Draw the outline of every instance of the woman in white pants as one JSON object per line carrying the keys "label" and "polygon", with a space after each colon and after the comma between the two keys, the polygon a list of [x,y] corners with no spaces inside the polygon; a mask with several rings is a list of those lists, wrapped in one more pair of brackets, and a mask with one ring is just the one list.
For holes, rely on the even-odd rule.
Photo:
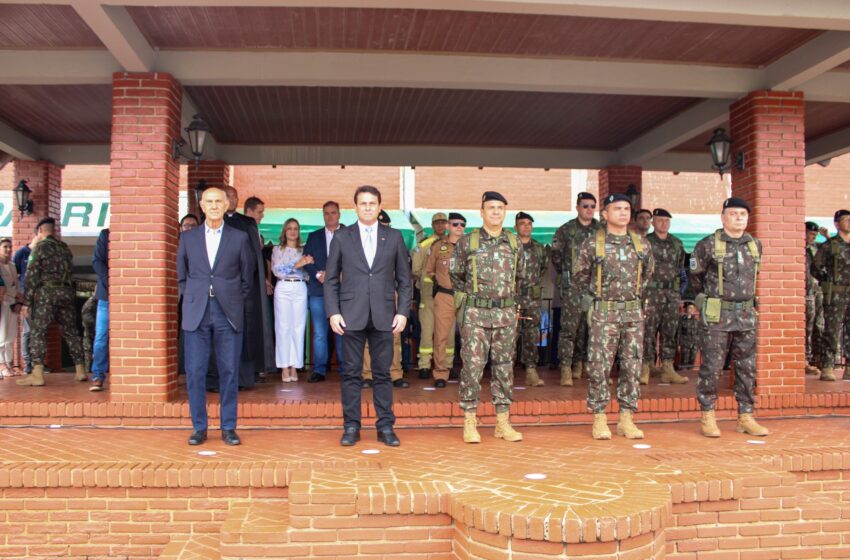
{"label": "woman in white pants", "polygon": [[10,239],[6,238],[0,240],[0,279],[3,285],[2,292],[2,300],[0,300],[0,378],[19,374],[12,369],[14,362],[14,345],[18,330],[18,315],[16,311],[20,309],[18,298],[18,275],[14,264],[10,261],[12,253],[12,244]]}
{"label": "woman in white pants", "polygon": [[302,267],[313,263],[313,256],[303,255],[300,233],[300,224],[296,219],[290,218],[284,223],[279,240],[280,244],[273,249],[271,270],[278,280],[274,293],[276,365],[282,369],[282,382],[297,381],[297,369],[304,367],[304,347],[307,312],[307,274]]}

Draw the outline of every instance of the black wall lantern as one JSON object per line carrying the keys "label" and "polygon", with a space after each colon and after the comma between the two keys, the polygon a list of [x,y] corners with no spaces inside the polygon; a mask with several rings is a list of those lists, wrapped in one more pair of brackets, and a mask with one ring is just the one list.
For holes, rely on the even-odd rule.
{"label": "black wall lantern", "polygon": [[712,168],[718,171],[722,180],[723,173],[734,168],[740,170],[744,170],[744,153],[739,151],[736,155],[734,164],[729,162],[731,145],[733,141],[723,128],[716,128],[712,137],[707,144],[710,150],[713,162]]}
{"label": "black wall lantern", "polygon": [[25,215],[32,215],[34,207],[33,202],[30,198],[32,191],[27,185],[27,181],[22,179],[13,190],[17,206],[20,212],[21,218]]}
{"label": "black wall lantern", "polygon": [[180,158],[181,156],[194,161],[197,169],[202,158],[208,133],[211,131],[209,126],[198,113],[196,114],[188,127],[184,129],[188,136],[191,155],[184,153],[183,148],[185,141],[180,137],[174,139],[172,147],[172,156],[175,160]]}
{"label": "black wall lantern", "polygon": [[633,216],[637,214],[638,209],[640,200],[640,193],[637,188],[635,184],[629,184],[625,193],[624,194],[629,198],[631,206]]}

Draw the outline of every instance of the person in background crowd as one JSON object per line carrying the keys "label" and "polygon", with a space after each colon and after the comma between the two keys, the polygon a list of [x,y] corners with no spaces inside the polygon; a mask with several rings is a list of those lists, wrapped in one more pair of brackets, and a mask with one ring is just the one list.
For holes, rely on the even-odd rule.
{"label": "person in background crowd", "polygon": [[419,379],[429,379],[431,375],[431,361],[433,353],[434,313],[434,295],[432,278],[423,275],[424,266],[429,256],[433,244],[439,240],[445,239],[448,221],[445,213],[439,212],[432,215],[432,235],[421,242],[414,248],[412,256],[412,275],[415,287],[419,290],[419,303],[417,311],[420,328],[418,368],[419,368]]}
{"label": "person in background crowd", "polygon": [[696,360],[698,345],[698,324],[695,305],[689,300],[684,303],[684,313],[680,316],[678,325],[677,336],[679,347],[679,368],[689,369],[693,368]]}
{"label": "person in background crowd", "polygon": [[519,312],[519,330],[521,342],[521,351],[520,360],[526,371],[525,383],[527,387],[544,386],[544,381],[538,376],[537,365],[539,357],[538,345],[540,341],[543,291],[542,283],[550,262],[550,249],[532,238],[534,218],[529,214],[520,211],[515,218],[515,230],[523,247],[523,253],[525,276],[518,282],[517,289]]}
{"label": "person in background crowd", "polygon": [[[185,362],[183,340],[183,332],[179,325],[182,324],[182,293],[178,287],[178,374],[185,373]],[[192,229],[198,225],[198,219],[194,214],[188,213],[179,222],[181,234]]]}
{"label": "person in background crowd", "polygon": [[282,369],[282,382],[297,382],[297,370],[304,367],[304,337],[306,325],[307,305],[307,284],[308,275],[304,269],[306,265],[314,263],[314,259],[309,255],[304,255],[301,244],[300,225],[296,219],[290,218],[283,224],[278,246],[274,247],[272,255],[272,272],[278,280],[275,288],[274,302],[276,359],[276,366]]}
{"label": "person in background crowd", "polygon": [[[25,279],[28,262],[32,251],[40,240],[40,237],[36,228],[34,235],[30,243],[18,249],[13,256],[13,261],[19,276],[18,283],[20,290],[21,302],[25,295]],[[27,318],[21,317],[21,354],[24,364],[24,372],[28,374],[32,372],[32,361],[29,353],[30,323]]]}
{"label": "person in background crowd", "polygon": [[14,264],[10,262],[12,251],[12,244],[11,239],[5,238],[0,241],[0,279],[3,285],[2,301],[0,305],[0,378],[20,375],[22,372],[14,370],[14,345],[18,329],[18,315],[21,305],[19,301],[18,275]]}
{"label": "person in background crowd", "polygon": [[647,237],[652,221],[652,212],[647,209],[642,209],[637,211],[633,222],[629,223],[629,228],[643,237]]}
{"label": "person in background crowd", "polygon": [[[323,212],[324,228],[311,232],[308,237],[304,249],[304,254],[313,257],[313,263],[305,266],[305,271],[309,274],[308,291],[308,300],[310,312],[313,337],[313,358],[312,373],[307,383],[321,382],[325,380],[329,366],[329,325],[325,309],[325,305],[323,285],[325,280],[325,269],[331,241],[340,228],[340,212],[339,203],[332,201],[326,201],[322,208]],[[335,338],[337,359],[341,369],[343,364],[342,355],[342,337],[338,335]]]}
{"label": "person in background crowd", "polygon": [[822,375],[816,364],[818,361],[815,349],[819,350],[822,337],[824,323],[823,308],[823,294],[818,280],[813,276],[811,271],[814,258],[818,248],[816,241],[819,233],[829,239],[827,228],[820,228],[816,222],[807,221],[805,225],[806,249],[805,255],[806,259],[806,336],[805,350],[806,360],[805,373],[812,375]]}
{"label": "person in background crowd", "polygon": [[181,232],[185,232],[198,226],[199,222],[197,217],[193,214],[189,213],[182,217],[179,223]]}
{"label": "person in background crowd", "polygon": [[[820,283],[823,290],[825,327],[821,349],[821,381],[836,381],[834,370],[836,360],[841,361],[842,353],[846,356],[850,351],[850,210],[840,209],[834,213],[834,222],[837,232],[835,236],[829,238],[817,249],[810,269],[812,274]],[[845,368],[843,379],[850,380],[850,368]]]}
{"label": "person in background crowd", "polygon": [[97,275],[97,283],[94,297],[98,301],[94,343],[93,344],[92,367],[92,385],[89,389],[94,392],[102,391],[109,365],[109,303],[108,299],[109,281],[108,249],[109,243],[109,228],[100,231],[93,256],[93,267]]}

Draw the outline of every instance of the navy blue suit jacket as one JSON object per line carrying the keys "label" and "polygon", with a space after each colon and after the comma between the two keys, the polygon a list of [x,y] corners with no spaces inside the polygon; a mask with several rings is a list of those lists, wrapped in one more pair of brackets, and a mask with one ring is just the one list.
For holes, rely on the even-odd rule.
{"label": "navy blue suit jacket", "polygon": [[[327,315],[341,314],[348,330],[365,330],[370,314],[375,330],[390,331],[394,315],[399,314],[408,317],[412,298],[411,274],[406,246],[399,231],[380,224],[378,230],[378,244],[372,266],[368,265],[361,241],[359,227],[355,225],[338,230],[331,243],[327,263],[324,287],[325,307]],[[394,298],[398,291],[398,304]]]}
{"label": "navy blue suit jacket", "polygon": [[203,318],[209,298],[211,285],[217,301],[233,327],[239,332],[243,331],[245,301],[255,274],[256,266],[251,247],[246,233],[223,223],[222,236],[213,267],[210,267],[207,254],[205,231],[207,225],[203,224],[181,234],[179,242],[177,265],[180,291],[183,295],[182,312],[182,329],[190,331],[196,330]]}
{"label": "navy blue suit jacket", "polygon": [[[312,256],[315,263],[304,266],[304,270],[309,274],[308,291],[308,296],[321,297],[324,295],[323,284],[319,282],[315,274],[320,271],[326,270],[327,257],[328,257],[324,225],[323,227],[310,233],[304,246],[303,254]],[[341,226],[334,235],[334,237],[343,229]]]}

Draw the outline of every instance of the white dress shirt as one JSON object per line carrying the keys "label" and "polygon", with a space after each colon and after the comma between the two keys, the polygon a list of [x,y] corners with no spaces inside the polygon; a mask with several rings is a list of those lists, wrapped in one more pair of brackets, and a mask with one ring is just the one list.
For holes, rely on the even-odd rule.
{"label": "white dress shirt", "polygon": [[371,269],[375,257],[378,237],[377,232],[379,224],[377,221],[373,224],[369,226],[365,225],[358,220],[358,225],[360,232],[361,241],[368,265]]}
{"label": "white dress shirt", "polygon": [[210,268],[212,269],[214,265],[216,256],[221,242],[223,223],[216,229],[211,229],[205,221],[205,229],[206,247]]}
{"label": "white dress shirt", "polygon": [[338,226],[336,230],[331,231],[326,227],[324,229],[326,245],[326,254],[329,255],[331,242],[335,233],[339,228]]}

